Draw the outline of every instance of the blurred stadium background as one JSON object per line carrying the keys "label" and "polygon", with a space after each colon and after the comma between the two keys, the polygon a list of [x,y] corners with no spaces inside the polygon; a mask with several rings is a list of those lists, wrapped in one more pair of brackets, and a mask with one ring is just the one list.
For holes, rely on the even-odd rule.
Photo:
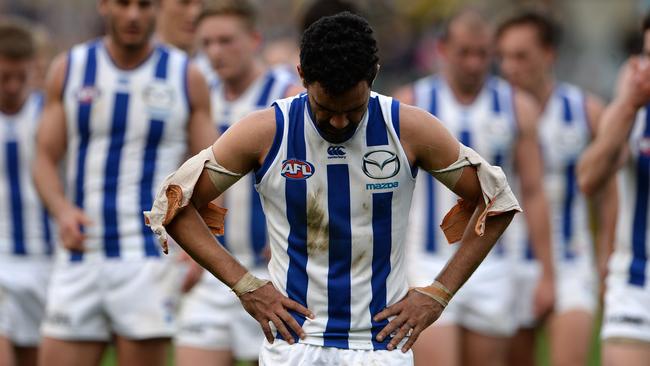
{"label": "blurred stadium background", "polygon": [[[639,23],[643,15],[650,10],[650,0],[387,0],[350,0],[372,24],[379,40],[381,71],[375,87],[377,91],[389,94],[398,86],[436,70],[436,58],[434,47],[439,27],[449,15],[463,6],[472,6],[480,10],[496,23],[517,9],[529,7],[546,9],[558,19],[563,27],[563,32],[557,72],[559,78],[579,85],[606,98],[611,96],[617,69],[626,56],[640,49]],[[46,70],[49,60],[56,54],[79,42],[96,37],[103,33],[103,25],[96,9],[97,1],[85,0],[0,0],[0,14],[24,17],[40,25],[37,30],[42,47],[42,71]],[[265,45],[277,47],[286,58],[287,45],[292,45],[299,39],[302,15],[312,0],[258,0],[261,29],[265,38]],[[547,343],[543,338],[536,347],[539,365],[548,365]],[[599,342],[595,331],[589,365],[600,365]],[[115,354],[109,350],[102,365],[115,365]],[[278,53],[270,53],[272,59]]]}

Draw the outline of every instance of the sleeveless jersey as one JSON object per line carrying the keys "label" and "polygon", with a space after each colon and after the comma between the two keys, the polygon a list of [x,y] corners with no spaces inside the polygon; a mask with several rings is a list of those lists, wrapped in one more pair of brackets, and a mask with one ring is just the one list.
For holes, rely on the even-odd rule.
{"label": "sleeveless jersey", "polygon": [[627,283],[648,289],[649,277],[648,255],[650,251],[650,234],[648,218],[650,183],[650,113],[648,113],[649,104],[637,113],[637,119],[628,140],[630,154],[629,158],[619,173],[619,205],[617,229],[617,237],[614,252],[609,261],[609,274],[616,278],[623,278]]}
{"label": "sleeveless jersey", "polygon": [[[553,252],[556,261],[571,261],[577,257],[584,258],[591,262],[593,258],[593,245],[589,227],[588,206],[585,198],[578,189],[576,171],[577,160],[590,141],[591,131],[585,108],[585,95],[578,87],[564,83],[559,83],[547,103],[539,122],[538,131],[544,165],[544,185],[551,216]],[[532,259],[532,249],[528,244],[524,258]]]}
{"label": "sleeveless jersey", "polygon": [[132,259],[160,256],[160,249],[150,229],[144,225],[141,212],[151,207],[155,190],[166,176],[179,166],[187,151],[187,126],[190,107],[187,96],[187,57],[180,51],[160,45],[156,46],[153,52],[141,65],[131,70],[120,70],[112,61],[101,40],[75,46],[68,54],[68,69],[63,97],[67,123],[68,145],[66,178],[68,197],[89,216],[94,223],[83,228],[86,236],[84,253],[63,251],[62,255],[76,262],[87,256]]}
{"label": "sleeveless jersey", "polygon": [[[248,174],[228,189],[223,196],[225,200],[225,205],[229,210],[225,222],[225,234],[220,238],[220,242],[247,267],[265,265],[266,260],[262,254],[267,242],[266,223],[259,196],[254,186],[254,179],[253,174]],[[216,125],[220,133],[224,133],[232,124],[238,121],[253,111],[269,107],[274,100],[283,98],[288,88],[291,84],[290,79],[287,75],[276,71],[269,71],[260,77],[235,101],[227,101],[224,96],[223,84],[217,82],[211,89],[211,100],[212,110]]]}
{"label": "sleeveless jersey", "polygon": [[[429,112],[438,118],[451,133],[463,144],[474,149],[492,165],[501,166],[511,182],[513,175],[514,147],[517,131],[515,116],[513,106],[513,92],[509,84],[497,77],[492,77],[487,80],[484,87],[471,105],[463,105],[457,101],[450,88],[441,76],[434,75],[417,80],[413,86],[415,105]],[[409,229],[409,258],[447,260],[456,248],[448,244],[439,226],[444,216],[455,204],[458,197],[444,185],[440,184],[427,172],[418,175],[411,215],[412,220]],[[513,248],[515,240],[514,230],[509,226],[487,258],[502,257],[505,248]]]}
{"label": "sleeveless jersey", "polygon": [[399,140],[399,102],[372,92],[366,113],[352,137],[341,143],[330,143],[322,137],[311,118],[306,94],[276,101],[276,133],[272,147],[262,166],[256,173],[257,188],[266,214],[272,255],[268,270],[274,285],[288,297],[308,307],[317,317],[312,320],[293,314],[308,336],[302,343],[347,349],[386,349],[387,341],[377,342],[375,337],[388,322],[375,322],[371,318],[386,307],[395,303],[407,294],[404,242],[412,193],[415,182],[413,172]]}
{"label": "sleeveless jersey", "polygon": [[34,93],[28,97],[20,111],[13,115],[6,115],[0,112],[0,142],[2,149],[0,156],[0,257],[22,256],[43,257],[51,255],[53,248],[52,242],[53,238],[52,228],[47,214],[39,198],[34,185],[31,173],[32,162],[35,154],[35,144],[36,132],[42,108],[43,98],[42,94]]}

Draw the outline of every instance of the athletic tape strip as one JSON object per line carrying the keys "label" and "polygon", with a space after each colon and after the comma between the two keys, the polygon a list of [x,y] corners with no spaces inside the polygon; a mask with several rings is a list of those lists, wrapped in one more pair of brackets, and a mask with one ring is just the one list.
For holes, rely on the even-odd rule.
{"label": "athletic tape strip", "polygon": [[249,272],[247,272],[231,289],[239,298],[243,295],[254,291],[264,286],[271,281],[260,279],[256,277]]}

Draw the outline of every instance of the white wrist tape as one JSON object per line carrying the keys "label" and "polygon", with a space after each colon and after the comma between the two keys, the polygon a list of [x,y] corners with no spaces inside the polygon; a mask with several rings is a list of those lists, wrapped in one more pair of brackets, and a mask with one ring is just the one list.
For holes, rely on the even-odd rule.
{"label": "white wrist tape", "polygon": [[443,306],[443,308],[446,307],[451,300],[454,295],[448,288],[441,283],[436,280],[431,285],[424,287],[417,287],[413,289],[415,291],[431,298]]}
{"label": "white wrist tape", "polygon": [[270,281],[257,278],[248,271],[232,288],[231,290],[239,297],[243,295],[254,291],[264,286],[270,282]]}
{"label": "white wrist tape", "polygon": [[[453,189],[461,174],[448,174],[454,171],[460,172],[467,166],[475,167],[486,207],[479,217],[474,230],[477,235],[482,236],[485,231],[485,223],[488,216],[493,216],[512,211],[522,212],[522,210],[508,183],[504,173],[500,167],[492,166],[477,153],[469,147],[460,144],[459,159],[446,168],[429,172],[435,177],[440,175],[446,179],[443,183]],[[460,240],[468,224],[474,209],[472,205],[461,199],[447,214],[441,223],[441,227],[449,243],[454,243]]]}
{"label": "white wrist tape", "polygon": [[[167,176],[157,193],[151,210],[143,212],[146,224],[151,227],[162,247],[164,252],[168,253],[167,234],[164,226],[171,222],[180,209],[188,205],[193,194],[195,186],[203,170],[207,169],[211,180],[221,192],[241,177],[241,175],[229,171],[218,164],[213,154],[212,147],[208,147],[189,159],[176,171]],[[211,203],[199,211],[204,220],[214,234],[223,233],[223,222],[226,210]],[[226,176],[220,184],[216,184],[213,175]]]}

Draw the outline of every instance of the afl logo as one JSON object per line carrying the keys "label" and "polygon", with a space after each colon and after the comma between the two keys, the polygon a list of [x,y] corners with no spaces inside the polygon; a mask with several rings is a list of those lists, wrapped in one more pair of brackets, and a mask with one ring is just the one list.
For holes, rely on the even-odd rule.
{"label": "afl logo", "polygon": [[95,99],[99,97],[101,93],[99,89],[92,86],[85,86],[81,88],[76,92],[76,97],[78,101],[82,104],[91,104]]}
{"label": "afl logo", "polygon": [[400,169],[400,163],[395,153],[385,150],[376,150],[365,154],[363,158],[363,164],[362,168],[364,173],[369,177],[375,179],[387,179],[397,175]]}
{"label": "afl logo", "polygon": [[281,175],[288,179],[300,180],[304,180],[310,177],[314,174],[314,166],[309,162],[297,159],[289,159],[282,162],[282,166]]}

